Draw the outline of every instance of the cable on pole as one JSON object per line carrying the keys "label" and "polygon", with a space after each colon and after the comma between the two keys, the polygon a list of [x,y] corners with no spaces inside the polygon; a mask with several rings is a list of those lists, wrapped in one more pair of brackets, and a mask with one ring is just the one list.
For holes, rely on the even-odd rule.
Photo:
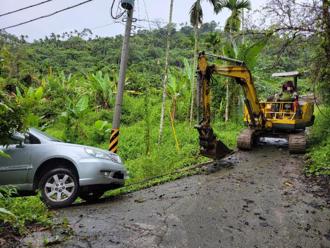
{"label": "cable on pole", "polygon": [[[114,19],[118,19],[120,18],[125,14],[126,10],[122,11],[120,14],[116,14],[116,16],[113,11],[116,0],[113,0],[112,5],[111,3],[110,13],[112,18]],[[118,12],[119,6],[118,4],[117,10]]]}
{"label": "cable on pole", "polygon": [[0,32],[1,31],[12,28],[16,27],[29,23],[34,22],[34,21],[49,17],[65,11],[85,4],[94,0],[87,0],[82,2],[81,2],[77,4],[67,7],[63,9],[61,9],[52,13],[35,18],[30,20],[26,21],[13,25],[2,28],[0,28]]}
{"label": "cable on pole", "polygon": [[54,0],[47,0],[45,1],[44,1],[28,6],[12,11],[6,12],[7,13],[0,14],[0,18],[1,17],[12,14],[18,12],[34,7],[47,3],[52,1]]}

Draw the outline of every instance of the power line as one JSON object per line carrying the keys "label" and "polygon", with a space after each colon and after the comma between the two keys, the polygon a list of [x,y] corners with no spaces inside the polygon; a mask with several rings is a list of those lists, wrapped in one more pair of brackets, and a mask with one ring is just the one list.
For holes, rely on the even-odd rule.
{"label": "power line", "polygon": [[90,29],[91,31],[102,28],[107,27],[112,25],[117,24],[120,22],[118,21],[114,21],[114,22],[102,25],[91,28]]}
{"label": "power line", "polygon": [[41,2],[28,6],[12,11],[6,12],[7,13],[0,14],[0,18],[1,17],[11,14],[22,11],[23,10],[24,10],[34,7],[47,3],[52,1],[54,0],[47,0],[42,2]]}
{"label": "power line", "polygon": [[150,32],[151,31],[151,27],[148,11],[146,5],[146,4],[145,0],[143,0],[143,2],[145,10],[146,17],[149,28]]}
{"label": "power line", "polygon": [[61,9],[52,13],[42,16],[26,21],[13,25],[5,27],[0,29],[0,31],[16,27],[32,22],[38,20],[52,16],[64,11],[80,6],[92,1],[94,0],[87,0],[82,2],[81,2],[77,4],[67,7],[63,9]]}

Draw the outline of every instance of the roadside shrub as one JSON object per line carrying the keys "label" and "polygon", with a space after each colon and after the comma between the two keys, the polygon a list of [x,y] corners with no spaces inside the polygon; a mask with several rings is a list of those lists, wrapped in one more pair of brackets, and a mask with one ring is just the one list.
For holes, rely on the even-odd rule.
{"label": "roadside shrub", "polygon": [[9,96],[5,94],[0,91],[0,143],[3,144],[7,144],[8,142],[8,138],[18,130],[21,130],[24,126],[24,125],[25,119],[24,121],[25,115],[24,111],[22,108],[19,104],[15,96]]}
{"label": "roadside shrub", "polygon": [[123,100],[122,110],[121,121],[124,125],[126,125],[139,121],[143,120],[144,114],[144,101],[143,97],[137,96],[130,96],[129,94],[125,94]]}
{"label": "roadside shrub", "polygon": [[326,175],[330,175],[330,130],[329,126],[330,112],[330,107],[322,107],[321,111],[316,111],[315,123],[311,130],[310,136],[310,140],[312,147],[308,154],[309,159],[308,160],[307,166],[305,171],[309,174],[321,175],[322,174]]}
{"label": "roadside shrub", "polygon": [[9,224],[13,227],[18,230],[19,233],[23,233],[28,225],[33,224],[41,224],[47,226],[51,224],[50,219],[51,215],[43,203],[40,201],[38,196],[26,197],[13,197],[17,192],[15,188],[10,186],[1,186],[0,189],[0,232],[2,224]]}

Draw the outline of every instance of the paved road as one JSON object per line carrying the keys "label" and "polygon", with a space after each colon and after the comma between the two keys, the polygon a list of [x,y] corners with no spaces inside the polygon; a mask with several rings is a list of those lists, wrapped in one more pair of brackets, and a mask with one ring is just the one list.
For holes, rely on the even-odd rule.
{"label": "paved road", "polygon": [[96,204],[83,204],[60,210],[59,215],[67,217],[75,233],[74,237],[66,242],[58,245],[58,247],[192,247],[292,247],[296,248],[303,247],[330,247],[330,211],[324,199],[313,196],[310,192],[318,188],[305,185],[302,174],[302,157],[289,155],[287,151],[272,147],[260,147],[252,152],[238,152],[229,159],[236,164],[231,168],[223,168],[211,174],[194,176],[182,179],[162,185],[126,195],[107,199]]}

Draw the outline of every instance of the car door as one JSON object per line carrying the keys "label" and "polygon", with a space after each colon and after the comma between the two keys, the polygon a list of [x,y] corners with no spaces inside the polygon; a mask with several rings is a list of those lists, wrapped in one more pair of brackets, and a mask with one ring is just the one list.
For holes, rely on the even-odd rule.
{"label": "car door", "polygon": [[11,157],[7,158],[8,157],[0,157],[0,185],[21,185],[27,183],[27,178],[28,170],[32,169],[31,160],[31,155],[29,151],[29,146],[16,144],[12,144],[8,146],[0,146],[0,150],[1,150]]}

